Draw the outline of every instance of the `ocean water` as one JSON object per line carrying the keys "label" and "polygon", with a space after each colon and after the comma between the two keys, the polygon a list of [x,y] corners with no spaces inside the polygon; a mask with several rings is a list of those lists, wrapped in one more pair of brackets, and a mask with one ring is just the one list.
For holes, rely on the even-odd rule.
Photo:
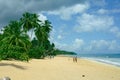
{"label": "ocean water", "polygon": [[79,54],[78,57],[87,59],[96,61],[104,63],[113,65],[118,66],[120,67],[120,54]]}

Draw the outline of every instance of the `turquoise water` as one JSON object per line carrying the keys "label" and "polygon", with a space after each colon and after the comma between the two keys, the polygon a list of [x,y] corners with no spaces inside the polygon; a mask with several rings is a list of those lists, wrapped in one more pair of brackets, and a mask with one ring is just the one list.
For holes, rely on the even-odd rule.
{"label": "turquoise water", "polygon": [[118,66],[120,67],[120,54],[79,54],[78,57],[87,59],[96,61],[105,63],[113,65]]}

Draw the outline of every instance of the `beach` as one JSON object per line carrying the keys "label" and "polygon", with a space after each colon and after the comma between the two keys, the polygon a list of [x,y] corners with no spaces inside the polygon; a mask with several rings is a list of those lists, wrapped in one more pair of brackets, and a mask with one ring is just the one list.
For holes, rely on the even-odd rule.
{"label": "beach", "polygon": [[105,63],[95,62],[97,61],[92,61],[84,59],[78,59],[77,62],[73,62],[73,58],[71,57],[58,56],[56,57],[51,59],[47,58],[43,59],[33,59],[28,62],[14,61],[16,60],[11,61],[7,61],[3,60],[4,61],[0,61],[0,78],[4,77],[6,76],[11,78],[11,80],[120,80],[120,67],[115,66],[106,64]]}

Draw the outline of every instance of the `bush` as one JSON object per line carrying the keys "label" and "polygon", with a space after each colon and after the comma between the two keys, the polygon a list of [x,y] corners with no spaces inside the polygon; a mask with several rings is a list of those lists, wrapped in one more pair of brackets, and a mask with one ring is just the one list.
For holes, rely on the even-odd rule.
{"label": "bush", "polygon": [[8,44],[3,45],[5,44],[3,43],[0,48],[0,60],[7,60],[12,59],[24,61],[28,61],[29,60],[29,56],[28,56],[26,51],[22,48],[18,46],[13,45],[9,46]]}
{"label": "bush", "polygon": [[29,59],[29,57],[26,53],[22,53],[24,54],[20,55],[19,59],[22,61],[27,61],[28,63]]}
{"label": "bush", "polygon": [[42,47],[36,47],[31,49],[30,48],[29,57],[31,58],[35,58],[40,59],[45,57],[46,56],[45,53],[45,49]]}

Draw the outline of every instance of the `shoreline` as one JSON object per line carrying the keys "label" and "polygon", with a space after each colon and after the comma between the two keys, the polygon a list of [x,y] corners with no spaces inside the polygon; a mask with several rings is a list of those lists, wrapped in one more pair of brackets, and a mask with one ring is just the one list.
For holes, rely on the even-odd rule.
{"label": "shoreline", "polygon": [[119,65],[118,63],[107,60],[97,59],[99,58],[93,58],[89,57],[91,58],[87,57],[81,57],[77,55],[60,55],[60,57],[69,57],[73,58],[73,57],[77,56],[78,59],[84,59],[90,61],[101,63],[106,64],[111,66],[120,67],[120,63]]}
{"label": "shoreline", "polygon": [[77,62],[73,62],[73,58],[72,57],[68,57],[56,56],[55,58],[49,59],[48,58],[44,59],[33,59],[28,62],[29,63],[17,61],[1,61],[0,64],[0,78],[7,76],[11,78],[11,80],[34,80],[32,79],[39,80],[120,80],[120,67],[117,67],[93,61],[79,58]]}
{"label": "shoreline", "polygon": [[120,64],[118,64],[115,62],[110,61],[106,60],[102,60],[102,59],[99,60],[91,58],[81,58],[84,59],[95,62],[108,65],[118,67],[120,68]]}
{"label": "shoreline", "polygon": [[120,68],[120,66],[119,66],[112,64],[99,61],[90,59],[83,58],[81,59],[87,60],[91,62],[93,62],[99,64],[108,66],[113,67]]}

